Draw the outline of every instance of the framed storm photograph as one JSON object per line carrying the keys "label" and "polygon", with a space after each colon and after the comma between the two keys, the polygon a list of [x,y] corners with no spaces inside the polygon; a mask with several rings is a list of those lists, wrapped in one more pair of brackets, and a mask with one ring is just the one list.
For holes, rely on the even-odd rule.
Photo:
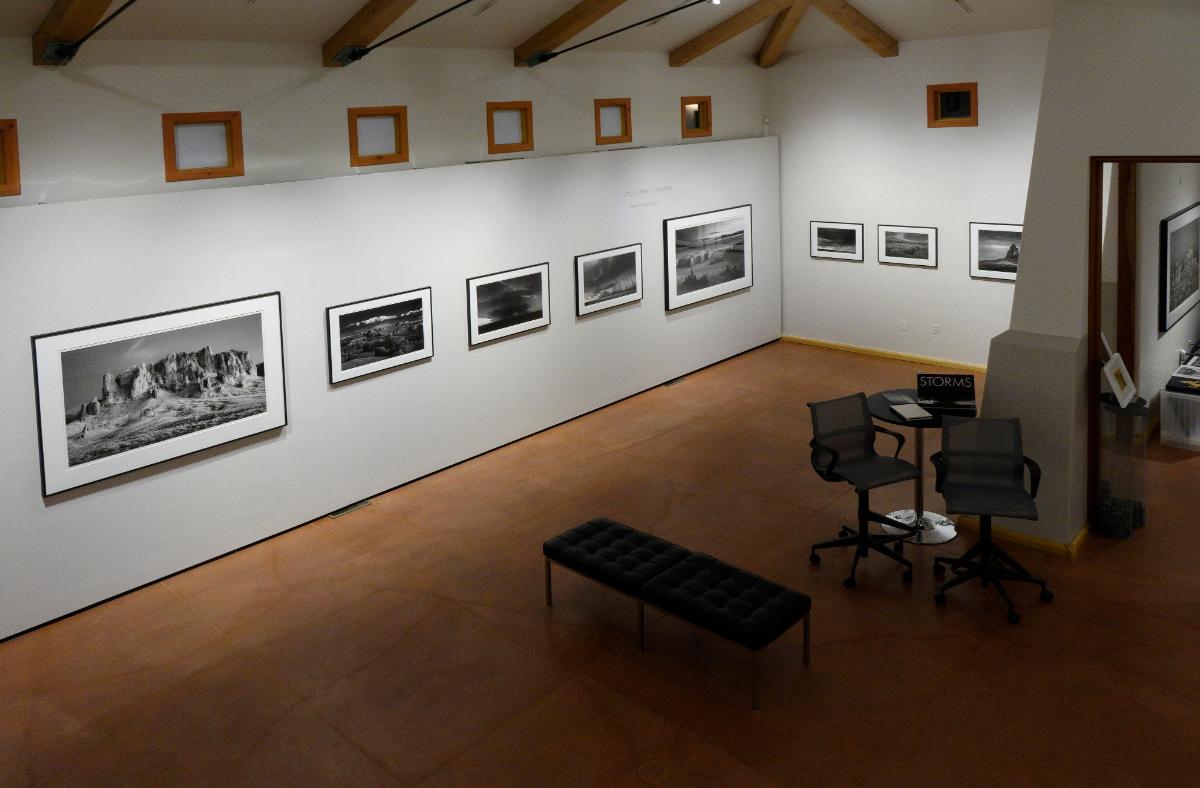
{"label": "framed storm photograph", "polygon": [[970,278],[1006,281],[1016,281],[1022,242],[1023,226],[1018,224],[998,224],[971,222],[969,226],[970,230]]}
{"label": "framed storm photograph", "polygon": [[286,412],[280,294],[273,293],[32,337],[42,474],[43,496],[48,496],[286,425]]}
{"label": "framed storm photograph", "polygon": [[469,345],[473,346],[550,325],[549,298],[549,262],[467,279]]}
{"label": "framed storm photograph", "polygon": [[928,227],[878,225],[878,261],[882,264],[934,268],[938,268],[938,232],[936,228]]}
{"label": "framed storm photograph", "polygon": [[727,209],[664,220],[664,266],[666,286],[666,309],[672,310],[752,287],[753,271],[752,206],[744,205]]}
{"label": "framed storm photograph", "polygon": [[642,247],[641,243],[577,256],[575,256],[575,267],[577,316],[581,316],[642,300]]}
{"label": "framed storm photograph", "polygon": [[823,258],[864,262],[864,249],[863,245],[864,225],[860,223],[842,223],[818,221],[810,221],[810,256],[814,258]]}
{"label": "framed storm photograph", "polygon": [[334,384],[433,357],[431,302],[431,287],[419,289],[327,308],[326,319],[330,383]]}
{"label": "framed storm photograph", "polygon": [[1164,333],[1200,302],[1200,203],[1196,203],[1160,222],[1159,308],[1159,330]]}

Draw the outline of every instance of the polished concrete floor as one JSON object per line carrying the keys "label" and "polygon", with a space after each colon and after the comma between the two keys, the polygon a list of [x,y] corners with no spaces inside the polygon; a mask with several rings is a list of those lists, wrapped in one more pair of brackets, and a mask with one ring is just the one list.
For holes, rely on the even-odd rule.
{"label": "polished concrete floor", "polygon": [[[818,569],[807,563],[807,545],[832,535],[854,508],[849,490],[817,479],[808,464],[806,400],[912,384],[915,365],[775,343],[384,495],[357,513],[309,525],[0,645],[0,785],[889,785],[1126,785],[1178,783],[1200,763],[1200,544],[1195,513],[1200,455],[1157,450],[1150,465],[1150,523],[1127,542],[1092,539],[1075,562],[1015,548],[1014,553],[1051,582],[1058,600],[1044,606],[1032,587],[1016,589],[1024,621],[1012,627],[992,589],[965,586],[936,608],[929,559],[967,549],[969,534],[943,548],[909,548],[921,560],[912,586],[882,557],[863,562],[856,590],[842,588],[850,554],[830,551]],[[814,597],[812,666],[803,669],[798,627],[762,653],[762,710],[748,708],[747,653],[670,618],[648,617],[648,652],[637,652],[633,603],[574,575],[557,573],[555,608],[544,607],[540,542],[583,519],[603,514],[741,565]],[[897,509],[912,500],[910,486],[882,492],[879,507]]]}

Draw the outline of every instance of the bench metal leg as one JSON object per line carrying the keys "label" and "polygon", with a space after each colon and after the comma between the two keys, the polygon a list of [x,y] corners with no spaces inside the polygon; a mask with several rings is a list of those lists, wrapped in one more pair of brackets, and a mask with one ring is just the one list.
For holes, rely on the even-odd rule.
{"label": "bench metal leg", "polygon": [[757,711],[759,709],[758,694],[758,676],[756,652],[750,651],[750,672],[751,694],[751,703],[752,709]]}
{"label": "bench metal leg", "polygon": [[638,620],[639,644],[639,651],[645,652],[644,608],[644,604],[640,600],[637,602]]}
{"label": "bench metal leg", "polygon": [[549,559],[545,559],[545,591],[546,605],[551,608],[553,604],[552,594],[551,571],[551,563]]}
{"label": "bench metal leg", "polygon": [[803,666],[809,666],[810,662],[810,621],[811,611],[803,617]]}

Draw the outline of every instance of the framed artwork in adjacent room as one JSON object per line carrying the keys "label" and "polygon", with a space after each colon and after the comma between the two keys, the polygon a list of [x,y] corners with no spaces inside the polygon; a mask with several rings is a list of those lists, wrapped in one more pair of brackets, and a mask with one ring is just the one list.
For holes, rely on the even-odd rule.
{"label": "framed artwork in adjacent room", "polygon": [[549,294],[549,262],[467,279],[469,345],[473,346],[550,325]]}
{"label": "framed artwork in adjacent room", "polygon": [[1120,354],[1115,352],[1103,367],[1103,371],[1112,391],[1118,402],[1119,407],[1124,408],[1132,401],[1136,394],[1137,390],[1132,378]]}
{"label": "framed artwork in adjacent room", "polygon": [[1023,226],[1019,224],[1000,224],[972,222],[969,225],[970,249],[970,278],[1006,281],[1016,281],[1022,245]]}
{"label": "framed artwork in adjacent room", "polygon": [[860,223],[848,223],[817,221],[810,221],[810,257],[862,262],[864,258],[864,247],[863,243],[864,225]]}
{"label": "framed artwork in adjacent room", "polygon": [[753,282],[752,206],[743,206],[664,220],[664,232],[666,309],[672,310],[751,287]]}
{"label": "framed artwork in adjacent room", "polygon": [[882,264],[932,268],[938,268],[938,228],[929,227],[878,225],[878,261]]}
{"label": "framed artwork in adjacent room", "polygon": [[1160,222],[1159,305],[1159,330],[1164,333],[1200,302],[1200,203],[1196,203]]}
{"label": "framed artwork in adjacent room", "polygon": [[639,243],[607,250],[576,256],[575,269],[577,315],[581,316],[642,300],[642,245]]}
{"label": "framed artwork in adjacent room", "polygon": [[330,307],[326,309],[326,321],[330,383],[334,384],[433,357],[431,301],[431,287],[424,288]]}
{"label": "framed artwork in adjacent room", "polygon": [[48,496],[286,425],[286,412],[280,294],[266,294],[32,337],[43,491]]}

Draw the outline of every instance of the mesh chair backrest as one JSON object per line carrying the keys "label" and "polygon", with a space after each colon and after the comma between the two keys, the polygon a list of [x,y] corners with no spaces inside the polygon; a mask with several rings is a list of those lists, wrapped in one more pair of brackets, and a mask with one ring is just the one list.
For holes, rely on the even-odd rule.
{"label": "mesh chair backrest", "polygon": [[874,444],[875,432],[866,397],[862,392],[848,397],[809,404],[812,420],[814,440],[822,446],[834,449],[839,455],[839,464],[875,455]]}
{"label": "mesh chair backrest", "polygon": [[969,418],[948,417],[943,418],[942,448],[946,485],[1014,489],[1024,489],[1023,452],[1019,419]]}

